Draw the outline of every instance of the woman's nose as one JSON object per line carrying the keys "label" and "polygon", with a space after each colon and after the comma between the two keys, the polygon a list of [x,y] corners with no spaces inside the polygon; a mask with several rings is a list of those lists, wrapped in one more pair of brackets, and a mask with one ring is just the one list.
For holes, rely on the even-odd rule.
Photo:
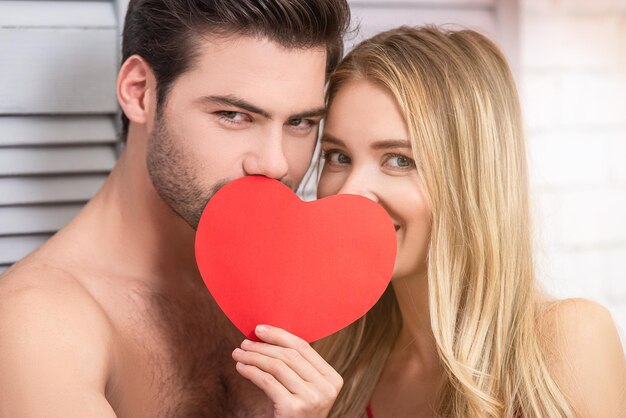
{"label": "woman's nose", "polygon": [[375,193],[374,179],[372,179],[364,173],[352,172],[338,192],[338,194],[350,194],[363,196],[379,204],[379,199],[376,192]]}

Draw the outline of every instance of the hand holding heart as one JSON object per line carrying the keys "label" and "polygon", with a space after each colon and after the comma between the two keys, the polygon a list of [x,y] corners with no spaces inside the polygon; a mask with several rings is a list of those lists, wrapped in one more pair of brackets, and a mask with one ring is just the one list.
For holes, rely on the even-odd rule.
{"label": "hand holding heart", "polygon": [[236,367],[238,372],[257,386],[270,398],[273,404],[275,418],[321,418],[327,416],[343,384],[341,376],[305,341],[281,329],[268,326],[258,326],[255,331],[261,342],[243,341],[240,349],[236,349],[232,355],[237,362]]}
{"label": "hand holding heart", "polygon": [[[247,338],[233,354],[238,372],[262,389],[273,402],[275,418],[326,417],[343,385],[342,377],[307,343],[327,336],[347,326],[362,316],[375,304],[389,284],[394,267],[396,248],[395,229],[387,213],[381,206],[362,196],[348,195],[335,195],[309,203],[300,201],[290,189],[276,180],[255,176],[249,176],[229,183],[211,198],[201,217],[196,237],[196,258],[199,270],[207,287],[222,310]],[[270,324],[263,329],[258,324]]]}

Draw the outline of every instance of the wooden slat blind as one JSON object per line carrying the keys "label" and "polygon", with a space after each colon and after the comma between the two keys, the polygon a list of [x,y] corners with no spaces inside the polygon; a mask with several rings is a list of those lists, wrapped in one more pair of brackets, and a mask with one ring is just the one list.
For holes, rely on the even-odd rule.
{"label": "wooden slat blind", "polygon": [[119,62],[119,24],[118,11],[124,1],[0,1],[0,271],[36,248],[70,220],[97,191],[115,163],[117,138],[115,84]]}

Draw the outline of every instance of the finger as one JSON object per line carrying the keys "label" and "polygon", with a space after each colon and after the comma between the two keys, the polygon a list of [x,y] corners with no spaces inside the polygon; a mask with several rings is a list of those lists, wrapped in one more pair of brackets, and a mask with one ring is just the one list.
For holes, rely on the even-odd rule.
{"label": "finger", "polygon": [[249,380],[258,387],[271,399],[273,403],[278,404],[286,401],[292,394],[271,375],[272,374],[267,373],[252,365],[248,365],[238,362],[236,364],[236,370],[245,378]]}
{"label": "finger", "polygon": [[333,376],[336,372],[306,341],[280,328],[274,327],[267,325],[258,325],[255,330],[256,334],[262,341],[283,347],[295,349],[314,367],[324,376]]}
{"label": "finger", "polygon": [[292,394],[305,394],[310,392],[306,382],[293,370],[287,366],[284,362],[278,359],[255,352],[236,349],[233,352],[233,358],[240,363],[247,365],[253,366],[272,376],[285,388]]}
{"label": "finger", "polygon": [[244,340],[240,346],[244,351],[260,353],[266,356],[278,359],[284,363],[296,373],[304,380],[308,382],[319,382],[325,378],[314,366],[295,349],[291,348],[287,348],[271,344],[260,342],[255,342],[248,340]]}
{"label": "finger", "polygon": [[255,330],[255,334],[263,341],[272,344],[287,348],[291,348],[297,351],[316,369],[331,382],[336,387],[340,388],[343,383],[341,376],[309,345],[306,341],[280,328],[274,327],[267,325],[258,325]]}

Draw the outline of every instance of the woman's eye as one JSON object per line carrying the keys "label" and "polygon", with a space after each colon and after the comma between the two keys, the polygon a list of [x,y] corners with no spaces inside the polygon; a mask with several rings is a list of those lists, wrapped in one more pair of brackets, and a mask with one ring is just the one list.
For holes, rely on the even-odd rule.
{"label": "woman's eye", "polygon": [[406,156],[397,154],[392,154],[394,155],[389,155],[385,161],[385,165],[395,169],[411,169],[415,167],[415,162],[413,159]]}
{"label": "woman's eye", "polygon": [[350,157],[338,151],[327,151],[322,154],[322,158],[325,160],[325,164],[336,165],[342,165],[349,164],[351,161]]}

